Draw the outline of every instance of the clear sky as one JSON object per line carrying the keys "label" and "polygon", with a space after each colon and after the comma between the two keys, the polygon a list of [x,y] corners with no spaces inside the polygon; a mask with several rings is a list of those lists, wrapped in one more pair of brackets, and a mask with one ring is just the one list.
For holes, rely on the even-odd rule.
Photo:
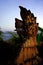
{"label": "clear sky", "polygon": [[21,19],[20,15],[20,11],[19,6],[21,6],[26,7],[26,8],[31,10],[32,14],[33,12],[34,14],[37,18],[37,22],[38,22],[40,27],[43,28],[43,0],[0,0],[0,27],[4,30],[12,30],[12,32],[15,28],[15,18],[17,18]]}

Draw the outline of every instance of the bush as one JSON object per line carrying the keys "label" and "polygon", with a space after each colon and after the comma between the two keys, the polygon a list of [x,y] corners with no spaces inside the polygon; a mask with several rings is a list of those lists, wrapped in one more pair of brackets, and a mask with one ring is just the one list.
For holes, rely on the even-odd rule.
{"label": "bush", "polygon": [[0,41],[4,40],[2,38],[2,31],[0,31]]}

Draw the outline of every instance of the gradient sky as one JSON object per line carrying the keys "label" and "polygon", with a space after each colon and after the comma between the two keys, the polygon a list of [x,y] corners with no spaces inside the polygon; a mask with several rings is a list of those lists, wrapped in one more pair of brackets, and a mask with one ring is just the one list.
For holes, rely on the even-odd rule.
{"label": "gradient sky", "polygon": [[17,18],[21,19],[20,15],[20,11],[19,6],[22,6],[28,8],[26,9],[30,9],[33,14],[34,12],[34,14],[37,18],[37,22],[38,22],[40,27],[43,28],[43,0],[0,0],[0,26],[2,29],[3,30],[12,30],[12,32],[15,28],[15,18]]}

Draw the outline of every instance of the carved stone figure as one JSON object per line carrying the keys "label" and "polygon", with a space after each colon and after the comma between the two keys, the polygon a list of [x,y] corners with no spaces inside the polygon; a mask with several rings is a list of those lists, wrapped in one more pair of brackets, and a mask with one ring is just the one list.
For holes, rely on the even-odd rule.
{"label": "carved stone figure", "polygon": [[[22,19],[23,20],[20,20],[16,18],[15,20],[15,22],[16,20],[15,25],[17,32],[19,35],[20,37],[20,35],[23,36],[23,39],[26,39],[24,43],[22,45],[20,53],[19,51],[19,56],[17,57],[16,62],[18,65],[28,65],[37,64],[38,63],[37,60],[35,60],[39,58],[37,56],[38,52],[36,47],[37,45],[36,37],[38,30],[38,23],[36,23],[36,18],[33,13],[30,12],[32,11],[25,9],[27,8],[25,8],[21,6],[19,6],[20,10],[20,15]],[[36,59],[35,59],[35,58],[36,58]]]}

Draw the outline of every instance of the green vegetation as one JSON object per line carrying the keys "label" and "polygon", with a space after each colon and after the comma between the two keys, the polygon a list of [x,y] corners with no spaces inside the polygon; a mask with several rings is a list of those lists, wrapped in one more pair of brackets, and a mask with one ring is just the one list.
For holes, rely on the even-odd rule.
{"label": "green vegetation", "polygon": [[0,31],[0,41],[4,40],[2,38],[2,33],[4,32]]}
{"label": "green vegetation", "polygon": [[38,43],[41,42],[43,42],[43,29],[39,27],[38,26],[38,30],[42,32],[38,34],[37,35],[37,39]]}
{"label": "green vegetation", "polygon": [[39,27],[38,26],[38,31],[39,29],[42,33],[43,31],[43,29]]}

